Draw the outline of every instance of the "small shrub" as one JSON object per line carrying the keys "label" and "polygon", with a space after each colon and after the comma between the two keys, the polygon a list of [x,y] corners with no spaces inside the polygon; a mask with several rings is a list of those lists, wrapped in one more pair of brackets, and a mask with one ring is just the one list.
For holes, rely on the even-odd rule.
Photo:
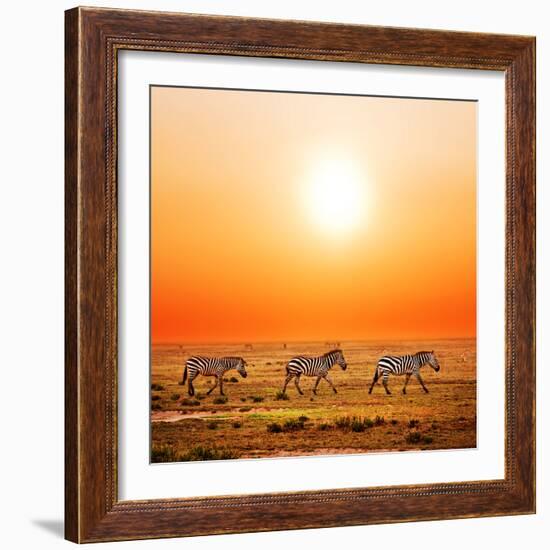
{"label": "small shrub", "polygon": [[224,396],[218,396],[220,397],[216,397],[213,401],[213,404],[225,404],[228,402],[228,398]]}
{"label": "small shrub", "polygon": [[267,431],[270,433],[278,433],[282,432],[282,428],[280,424],[274,422],[267,425]]}
{"label": "small shrub", "polygon": [[378,415],[377,415],[374,420],[374,424],[375,426],[379,426],[385,424],[385,418]]}
{"label": "small shrub", "polygon": [[229,380],[230,383],[237,383],[240,381],[235,377],[231,377]]}
{"label": "small shrub", "polygon": [[306,416],[304,415],[300,415],[302,416],[298,417],[298,420],[303,423],[309,420],[310,419]]}
{"label": "small shrub", "polygon": [[438,428],[439,427],[437,422],[435,421],[433,421],[431,425],[432,430],[437,430]]}
{"label": "small shrub", "polygon": [[415,444],[420,442],[422,438],[422,435],[417,431],[411,431],[406,437],[406,442],[411,444]]}
{"label": "small shrub", "polygon": [[242,427],[242,426],[241,422],[236,421],[232,423],[232,427],[236,429],[238,429]]}
{"label": "small shrub", "polygon": [[164,386],[161,385],[156,383],[152,383],[154,384],[151,384],[151,390],[156,391],[160,391],[164,390]]}
{"label": "small shrub", "polygon": [[222,460],[239,458],[239,454],[228,449],[224,449],[218,450],[219,449],[200,446],[195,446],[186,453],[182,454],[178,457],[178,460],[183,461],[192,461],[215,460]]}
{"label": "small shrub", "polygon": [[243,407],[239,408],[239,412],[247,412],[251,410],[253,408],[249,406],[245,406],[247,407]]}
{"label": "small shrub", "polygon": [[196,399],[188,398],[183,398],[180,403],[181,405],[186,406],[199,406],[201,402]]}
{"label": "small shrub", "polygon": [[430,436],[426,436],[426,435],[422,437],[422,442],[426,444],[429,444],[433,443],[433,438]]}
{"label": "small shrub", "polygon": [[355,418],[351,421],[350,426],[352,431],[355,432],[361,432],[365,431],[365,424],[359,419]]}
{"label": "small shrub", "polygon": [[418,427],[420,423],[419,420],[415,419],[410,419],[408,425],[410,429]]}
{"label": "small shrub", "polygon": [[215,422],[210,421],[212,422],[207,422],[207,428],[210,430],[214,430],[218,428],[218,424],[219,423]]}
{"label": "small shrub", "polygon": [[398,424],[398,420],[394,419],[391,419],[390,423],[395,426],[396,425]]}
{"label": "small shrub", "polygon": [[258,396],[252,396],[252,401],[255,403],[259,403],[264,401],[264,397]]}
{"label": "small shrub", "polygon": [[281,390],[279,390],[275,395],[275,400],[289,400],[289,398],[287,394]]}
{"label": "small shrub", "polygon": [[177,457],[175,452],[173,448],[167,445],[159,446],[154,446],[151,450],[151,462],[155,463],[170,462],[176,461]]}
{"label": "small shrub", "polygon": [[159,395],[152,395],[151,398],[152,401],[157,401],[161,399],[161,396]]}
{"label": "small shrub", "polygon": [[350,429],[351,424],[351,420],[350,417],[337,417],[335,420],[335,426],[340,429]]}
{"label": "small shrub", "polygon": [[266,362],[265,364],[266,366],[270,366],[273,364],[270,362]]}
{"label": "small shrub", "polygon": [[289,419],[284,422],[283,427],[283,431],[296,431],[304,429],[304,421],[302,421],[298,419]]}
{"label": "small shrub", "polygon": [[240,400],[242,402],[246,402],[246,397],[241,397]]}
{"label": "small shrub", "polygon": [[322,431],[325,431],[331,428],[331,425],[328,423],[321,423],[320,425],[319,423],[318,429]]}
{"label": "small shrub", "polygon": [[151,409],[154,410],[162,410],[162,405],[160,403],[156,402],[152,404]]}
{"label": "small shrub", "polygon": [[170,397],[170,398],[172,401],[176,401],[180,398],[180,394],[176,393],[173,393]]}
{"label": "small shrub", "polygon": [[374,422],[369,418],[365,417],[365,418],[353,416],[351,417],[347,416],[345,417],[340,417],[336,418],[335,423],[336,427],[345,431],[350,430],[354,432],[363,432],[365,429],[374,427]]}

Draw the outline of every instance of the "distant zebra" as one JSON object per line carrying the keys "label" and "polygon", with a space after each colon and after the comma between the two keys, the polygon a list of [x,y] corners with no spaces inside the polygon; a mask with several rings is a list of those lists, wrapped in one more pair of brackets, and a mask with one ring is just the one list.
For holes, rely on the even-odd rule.
{"label": "distant zebra", "polygon": [[375,372],[373,381],[369,390],[369,395],[381,375],[384,387],[387,394],[391,394],[388,388],[388,379],[390,374],[399,376],[405,375],[405,383],[402,392],[406,395],[406,388],[410,378],[413,373],[426,393],[429,393],[420,375],[420,368],[428,364],[437,372],[441,369],[434,352],[422,351],[412,355],[396,356],[385,356],[379,359]]}
{"label": "distant zebra", "polygon": [[294,378],[296,387],[299,393],[304,395],[299,385],[299,380],[302,375],[310,377],[317,377],[312,393],[316,394],[317,387],[321,379],[325,379],[332,388],[335,394],[337,391],[328,375],[330,368],[336,364],[339,364],[342,370],[346,371],[347,365],[341,350],[336,349],[317,357],[298,356],[291,359],[286,366],[287,375],[284,382],[283,393],[286,393],[286,388],[289,382]]}
{"label": "distant zebra", "polygon": [[182,385],[188,380],[188,394],[192,397],[195,393],[193,385],[193,380],[200,374],[204,376],[215,376],[216,380],[215,385],[207,392],[208,396],[219,384],[220,388],[220,394],[224,396],[223,387],[223,377],[224,373],[232,369],[236,369],[243,378],[247,378],[246,363],[244,359],[240,357],[226,357],[216,358],[197,356],[191,356],[186,362],[183,374]]}

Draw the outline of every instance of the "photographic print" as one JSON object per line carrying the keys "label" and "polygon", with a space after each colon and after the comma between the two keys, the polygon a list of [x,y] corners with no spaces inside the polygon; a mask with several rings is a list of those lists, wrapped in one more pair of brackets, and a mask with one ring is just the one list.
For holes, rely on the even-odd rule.
{"label": "photographic print", "polygon": [[151,177],[151,462],[262,458],[476,448],[476,176],[477,103],[473,101],[314,93],[150,86]]}

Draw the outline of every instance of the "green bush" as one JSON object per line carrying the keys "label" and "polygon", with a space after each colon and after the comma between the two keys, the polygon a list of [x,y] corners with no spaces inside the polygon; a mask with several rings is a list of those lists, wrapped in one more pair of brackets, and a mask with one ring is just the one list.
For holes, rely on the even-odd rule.
{"label": "green bush", "polygon": [[353,418],[350,423],[351,431],[356,432],[361,432],[365,431],[366,426],[365,426],[364,422],[357,418]]}
{"label": "green bush", "polygon": [[298,420],[303,423],[309,420],[308,416],[302,415],[298,417]]}
{"label": "green bush", "polygon": [[346,416],[347,417],[338,417],[336,418],[334,423],[337,428],[347,430],[345,429],[350,429],[351,425],[351,418]]}
{"label": "green bush", "polygon": [[259,403],[264,401],[264,397],[258,396],[252,396],[251,398],[254,403]]}
{"label": "green bush", "polygon": [[236,421],[232,423],[232,427],[236,429],[238,429],[242,427],[242,426],[241,422],[237,421]]}
{"label": "green bush", "polygon": [[397,425],[398,424],[398,420],[394,419],[391,419],[390,423],[393,425]]}
{"label": "green bush", "polygon": [[234,451],[226,449],[219,449],[200,446],[195,446],[185,453],[178,456],[178,461],[193,461],[216,460],[238,459],[240,455]]}
{"label": "green bush", "polygon": [[279,390],[275,395],[275,400],[289,400],[289,396],[284,392],[281,390]]}
{"label": "green bush", "polygon": [[377,415],[374,420],[374,424],[377,426],[383,425],[385,422],[385,418],[378,415]]}
{"label": "green bush", "polygon": [[170,398],[172,401],[176,401],[180,398],[180,394],[176,393],[173,393],[170,397]]}
{"label": "green bush", "polygon": [[207,422],[207,428],[211,430],[214,430],[218,428],[218,423],[213,421],[209,422]]}
{"label": "green bush", "polygon": [[220,397],[216,397],[213,401],[213,404],[225,404],[228,402],[228,398],[225,396],[218,396]]}
{"label": "green bush", "polygon": [[411,431],[406,437],[406,442],[410,444],[414,444],[418,443],[422,440],[422,436],[420,432],[416,431]]}
{"label": "green bush", "polygon": [[283,431],[296,431],[304,429],[304,422],[299,419],[289,419],[284,422],[283,427]]}
{"label": "green bush", "polygon": [[408,425],[410,429],[418,427],[420,423],[419,420],[415,419],[410,419]]}
{"label": "green bush", "polygon": [[152,395],[151,397],[151,401],[156,401],[161,400],[161,396],[159,395]]}
{"label": "green bush", "polygon": [[347,431],[350,430],[354,432],[362,432],[366,430],[365,429],[374,427],[374,422],[370,418],[364,417],[348,416],[343,417],[337,417],[335,420],[335,426],[340,429]]}
{"label": "green bush", "polygon": [[160,403],[156,402],[152,404],[151,409],[154,410],[162,410],[162,405]]}
{"label": "green bush", "polygon": [[172,462],[177,460],[177,456],[173,448],[167,445],[159,446],[153,446],[151,450],[151,462],[156,463],[168,462]]}
{"label": "green bush", "polygon": [[185,398],[181,400],[180,404],[184,406],[199,406],[201,403],[197,399]]}
{"label": "green bush", "polygon": [[422,437],[422,442],[426,444],[429,444],[433,443],[433,438],[430,436],[426,436],[426,435]]}
{"label": "green bush", "polygon": [[156,391],[160,391],[164,390],[164,386],[161,385],[156,383],[152,383],[151,386],[151,390]]}
{"label": "green bush", "polygon": [[325,431],[331,428],[331,424],[323,422],[324,423],[319,424],[318,429],[322,431]]}
{"label": "green bush", "polygon": [[273,422],[273,423],[268,424],[266,428],[269,433],[278,433],[282,432],[282,428],[280,424],[278,423]]}

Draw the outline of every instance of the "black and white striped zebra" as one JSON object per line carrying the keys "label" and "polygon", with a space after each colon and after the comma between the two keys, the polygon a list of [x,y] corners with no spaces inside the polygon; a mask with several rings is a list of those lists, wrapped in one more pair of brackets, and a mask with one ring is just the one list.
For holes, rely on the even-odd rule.
{"label": "black and white striped zebra", "polygon": [[388,388],[388,379],[390,374],[400,376],[405,374],[405,383],[402,392],[406,395],[406,388],[412,374],[415,376],[426,393],[429,393],[420,375],[420,370],[424,365],[428,364],[437,372],[441,369],[434,352],[422,351],[412,355],[396,356],[385,356],[379,359],[374,375],[374,378],[369,390],[369,394],[371,393],[380,376],[387,394],[391,394]]}
{"label": "black and white striped zebra", "polygon": [[240,357],[225,357],[217,358],[198,356],[191,356],[186,362],[183,374],[182,385],[188,380],[188,392],[190,396],[194,396],[193,380],[199,375],[216,377],[216,381],[214,386],[207,391],[208,396],[219,384],[220,388],[220,394],[225,395],[223,391],[223,377],[226,372],[232,369],[236,369],[243,378],[247,378],[246,363],[244,359]]}
{"label": "black and white striped zebra", "polygon": [[292,358],[288,363],[286,367],[287,374],[282,391],[285,393],[288,383],[294,378],[296,387],[299,393],[304,395],[299,385],[300,378],[302,375],[310,377],[317,377],[312,393],[316,394],[317,387],[321,379],[326,380],[336,394],[337,392],[332,381],[328,375],[329,370],[336,364],[339,364],[342,370],[346,371],[347,365],[341,350],[336,349],[317,357],[299,356]]}

